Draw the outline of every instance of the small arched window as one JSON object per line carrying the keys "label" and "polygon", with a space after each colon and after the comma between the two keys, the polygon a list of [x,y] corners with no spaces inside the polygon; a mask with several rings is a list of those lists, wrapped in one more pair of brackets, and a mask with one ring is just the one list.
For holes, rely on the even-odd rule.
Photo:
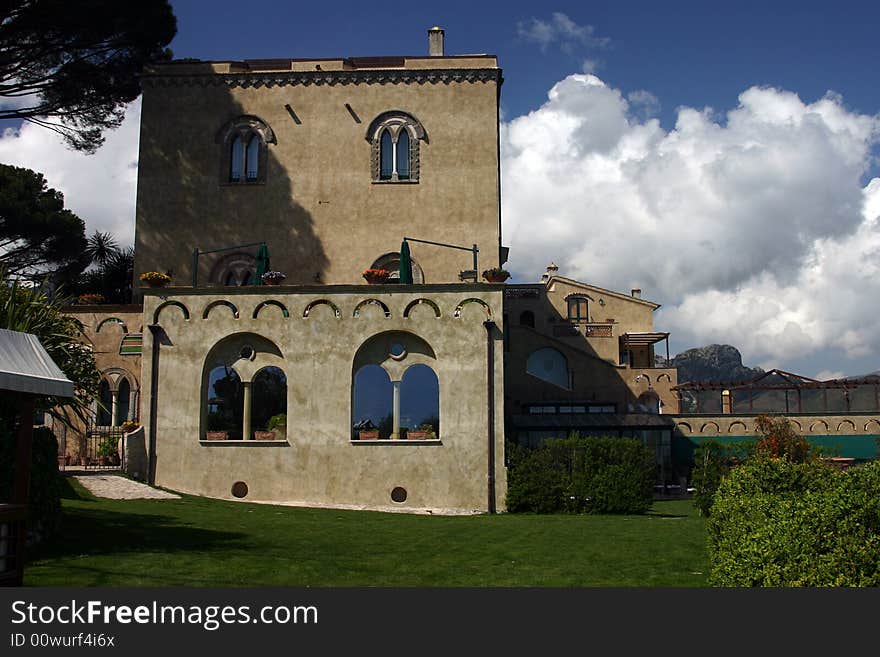
{"label": "small arched window", "polygon": [[249,142],[245,156],[245,165],[247,180],[251,182],[258,180],[259,168],[259,160],[260,140],[257,135],[252,135]]}
{"label": "small arched window", "polygon": [[401,130],[398,135],[396,147],[395,166],[399,180],[408,180],[410,173],[410,141],[409,136],[406,130]]}
{"label": "small arched window", "polygon": [[[392,284],[400,282],[399,272],[400,266],[400,256],[399,252],[392,252],[384,255],[373,262],[370,266],[371,269],[384,269],[392,272],[387,282]],[[411,258],[413,279],[413,284],[420,284],[424,283],[424,273],[421,267],[415,260]]]}
{"label": "small arched window", "polygon": [[273,130],[261,119],[255,116],[245,115],[231,120],[218,131],[216,138],[217,143],[221,144],[223,153],[220,180],[221,184],[265,183],[266,179],[266,168],[268,156],[268,145],[277,143]]}
{"label": "small arched window", "polygon": [[394,171],[394,146],[390,131],[386,129],[382,133],[380,149],[381,149],[380,160],[381,158],[380,173],[380,180],[390,180]]}
{"label": "small arched window", "polygon": [[242,175],[242,168],[244,161],[244,156],[243,141],[241,135],[236,135],[231,145],[229,182],[240,182]]}
{"label": "small arched window", "polygon": [[372,145],[372,177],[374,182],[418,182],[420,169],[420,141],[428,141],[424,128],[416,118],[408,113],[396,110],[382,113],[372,121],[367,131],[366,140]]}

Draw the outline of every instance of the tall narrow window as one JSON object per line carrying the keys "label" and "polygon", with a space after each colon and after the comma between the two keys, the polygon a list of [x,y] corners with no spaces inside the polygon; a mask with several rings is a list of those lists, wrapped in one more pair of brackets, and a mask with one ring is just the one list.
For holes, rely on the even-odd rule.
{"label": "tall narrow window", "polygon": [[250,139],[247,148],[245,161],[246,163],[246,173],[248,181],[254,181],[258,179],[259,165],[259,155],[260,139],[254,134]]}
{"label": "tall narrow window", "polygon": [[398,179],[403,180],[408,180],[410,176],[410,140],[406,129],[401,129],[398,135],[396,147],[396,166]]}
{"label": "tall narrow window", "polygon": [[270,366],[262,369],[255,376],[252,383],[251,406],[252,426],[255,431],[280,431],[279,425],[286,427],[286,417],[282,420],[277,416],[286,415],[287,409],[287,386],[286,375],[279,367]]}
{"label": "tall narrow window", "polygon": [[117,404],[117,410],[114,424],[118,426],[129,419],[131,388],[127,378],[122,378],[118,385]]}
{"label": "tall narrow window", "polygon": [[588,305],[586,297],[574,296],[567,299],[568,307],[568,319],[572,321],[588,321]]}
{"label": "tall narrow window", "polygon": [[379,430],[379,439],[388,439],[393,431],[393,388],[388,373],[378,365],[370,364],[359,369],[354,376],[353,395],[353,415],[354,425],[352,439],[358,439],[360,429]]}
{"label": "tall narrow window", "polygon": [[408,431],[428,432],[430,438],[440,436],[439,427],[439,384],[437,375],[430,366],[422,364],[410,366],[404,373],[400,387],[400,426]]}
{"label": "tall narrow window", "polygon": [[392,138],[389,130],[384,130],[381,139],[381,151],[380,158],[381,162],[380,169],[380,178],[383,180],[391,180],[394,169],[394,156]]}
{"label": "tall narrow window", "polygon": [[112,421],[112,395],[109,382],[104,378],[100,383],[99,388],[98,403],[99,401],[96,422],[98,426],[110,426]]}
{"label": "tall narrow window", "polygon": [[242,168],[244,160],[243,141],[241,136],[236,136],[232,142],[230,156],[230,169],[229,178],[231,182],[239,182],[242,178]]}
{"label": "tall narrow window", "polygon": [[221,435],[226,438],[242,439],[244,391],[238,373],[227,365],[223,364],[211,369],[208,376],[207,403],[207,423],[208,439],[215,439]]}

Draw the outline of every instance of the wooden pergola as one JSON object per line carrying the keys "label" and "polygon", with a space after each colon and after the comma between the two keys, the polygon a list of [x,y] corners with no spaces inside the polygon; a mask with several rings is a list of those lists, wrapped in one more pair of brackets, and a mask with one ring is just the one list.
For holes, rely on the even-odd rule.
{"label": "wooden pergola", "polygon": [[9,399],[18,419],[17,431],[12,427],[16,437],[13,492],[9,503],[0,503],[0,585],[20,586],[23,580],[26,534],[26,521],[31,459],[34,411],[37,397],[45,396],[58,397],[73,397],[74,386],[54,362],[35,335],[0,329],[0,387],[5,401]]}
{"label": "wooden pergola", "polygon": [[[880,376],[874,375],[859,377],[833,379],[822,381],[777,369],[772,369],[749,380],[737,382],[687,382],[671,388],[680,394],[689,392],[694,393],[709,391],[717,391],[723,395],[728,395],[729,410],[733,408],[735,398],[747,396],[749,403],[749,412],[753,411],[755,394],[770,391],[781,391],[785,393],[785,408],[781,408],[778,412],[804,412],[804,391],[822,391],[822,412],[828,412],[828,391],[840,391],[846,406],[845,412],[850,412],[853,393],[864,386],[870,386],[873,393],[873,410],[880,411]],[[790,408],[788,392],[794,393],[797,408]],[[700,413],[700,397],[695,394],[697,406],[696,413]]]}

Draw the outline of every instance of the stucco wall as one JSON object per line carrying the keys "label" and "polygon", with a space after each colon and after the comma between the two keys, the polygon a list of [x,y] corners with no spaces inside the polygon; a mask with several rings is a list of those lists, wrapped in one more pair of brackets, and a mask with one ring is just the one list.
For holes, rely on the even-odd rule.
{"label": "stucco wall", "polygon": [[[481,269],[498,265],[500,245],[497,112],[500,77],[494,58],[459,59],[435,58],[427,61],[435,69],[481,68],[485,76],[428,81],[395,75],[417,75],[421,60],[408,60],[401,70],[357,71],[366,75],[337,82],[342,72],[323,71],[319,80],[292,78],[236,78],[229,85],[215,65],[192,65],[185,69],[162,67],[144,79],[138,180],[135,275],[148,270],[172,271],[176,284],[190,284],[192,248],[206,250],[266,240],[273,268],[285,272],[288,284],[361,284],[361,272],[386,253],[399,251],[403,236],[469,246],[479,244]],[[371,174],[371,145],[366,138],[367,127],[382,111],[407,111],[421,122],[427,137],[420,142],[420,179],[418,183],[375,183]],[[278,143],[268,145],[266,184],[222,184],[223,145],[216,142],[219,129],[230,120],[243,115],[256,115],[272,128]],[[458,281],[459,271],[472,268],[470,253],[411,243],[412,254],[429,283]],[[199,279],[205,285],[220,254],[200,258]]]}
{"label": "stucco wall", "polygon": [[[507,318],[508,348],[506,355],[506,391],[511,413],[525,412],[524,404],[543,401],[589,401],[615,404],[619,413],[638,412],[637,401],[642,394],[652,391],[662,400],[662,413],[676,413],[679,409],[678,399],[671,389],[677,384],[677,370],[673,368],[635,367],[619,364],[620,336],[628,332],[652,332],[655,304],[610,291],[562,279],[550,279],[549,285],[541,284],[507,289],[505,293],[505,313]],[[526,373],[529,354],[543,347],[552,347],[565,355],[574,385],[567,390]],[[596,336],[574,331],[567,317],[567,297],[571,294],[583,294],[589,298],[589,318],[598,331]],[[523,312],[530,312],[535,322],[534,328],[522,324]]]}
{"label": "stucco wall", "polygon": [[[501,286],[460,284],[440,286],[366,286],[288,287],[228,290],[221,294],[173,289],[146,292],[144,311],[145,322],[162,327],[157,372],[153,368],[153,334],[147,331],[143,372],[144,418],[148,437],[155,438],[155,484],[179,490],[232,500],[231,487],[238,480],[248,484],[247,500],[384,509],[430,509],[442,512],[474,512],[488,509],[487,477],[488,465],[487,318],[501,323]],[[432,365],[440,382],[440,441],[351,441],[353,364],[356,352],[370,337],[389,332],[414,335],[429,344],[436,356]],[[206,356],[218,342],[233,335],[242,335],[261,352],[259,337],[272,342],[281,356],[256,356],[283,369],[287,378],[287,441],[202,441],[204,426],[204,373]],[[503,508],[506,481],[503,463],[503,373],[501,331],[493,331],[494,438],[497,508]],[[390,491],[400,485],[409,493],[404,504],[391,502]],[[270,298],[288,308],[288,318],[275,306],[264,306],[254,319],[255,307]],[[364,304],[355,318],[354,309],[367,298],[386,304],[389,318],[378,305]],[[338,316],[328,304],[315,305],[305,318],[303,312],[315,300],[330,300],[339,310]],[[214,305],[203,320],[206,309],[215,301],[228,301],[238,309],[238,318],[226,305]],[[410,305],[419,298],[432,300],[441,316],[427,303]],[[153,389],[159,392],[154,404],[150,404]],[[471,297],[481,301],[458,306]]]}

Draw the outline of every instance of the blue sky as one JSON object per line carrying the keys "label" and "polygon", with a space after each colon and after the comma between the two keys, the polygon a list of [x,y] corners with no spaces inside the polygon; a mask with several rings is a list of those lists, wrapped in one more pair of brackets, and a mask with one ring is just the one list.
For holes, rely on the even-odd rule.
{"label": "blue sky", "polygon": [[[173,0],[179,32],[171,46],[177,58],[223,59],[427,54],[427,28],[445,27],[447,54],[486,53],[497,54],[505,79],[502,96],[502,203],[504,242],[511,246],[512,282],[536,281],[549,261],[556,261],[562,274],[621,292],[641,286],[644,297],[664,305],[654,318],[657,329],[672,331],[671,352],[715,342],[737,345],[749,365],[776,366],[821,378],[880,370],[880,317],[871,304],[880,294],[880,89],[876,75],[880,2],[716,2],[448,2],[384,10],[374,3],[337,2],[333,4]],[[132,243],[139,107],[135,102],[124,125],[90,158],[66,151],[51,134],[29,126],[0,134],[0,161],[41,170],[91,229],[112,230],[123,243]]]}
{"label": "blue sky", "polygon": [[[448,54],[484,52],[497,55],[505,73],[502,101],[507,118],[520,115],[539,107],[551,85],[569,74],[582,71],[585,59],[598,63],[597,74],[623,91],[648,90],[660,100],[663,127],[672,127],[677,106],[728,108],[735,104],[738,93],[752,85],[770,85],[797,91],[805,101],[819,98],[830,89],[842,94],[849,108],[875,114],[880,108],[880,87],[869,75],[880,54],[876,29],[880,21],[880,4],[865,2],[828,2],[776,0],[728,3],[697,1],[559,2],[548,4],[521,1],[417,3],[381,13],[374,3],[338,2],[332,5],[251,1],[243,12],[241,3],[229,0],[179,0],[172,2],[180,30],[172,45],[175,56],[219,59],[427,54],[426,29],[437,24],[445,29]],[[537,20],[550,22],[554,13],[564,14],[575,24],[593,27],[593,40],[571,35],[543,44],[523,34]]]}

